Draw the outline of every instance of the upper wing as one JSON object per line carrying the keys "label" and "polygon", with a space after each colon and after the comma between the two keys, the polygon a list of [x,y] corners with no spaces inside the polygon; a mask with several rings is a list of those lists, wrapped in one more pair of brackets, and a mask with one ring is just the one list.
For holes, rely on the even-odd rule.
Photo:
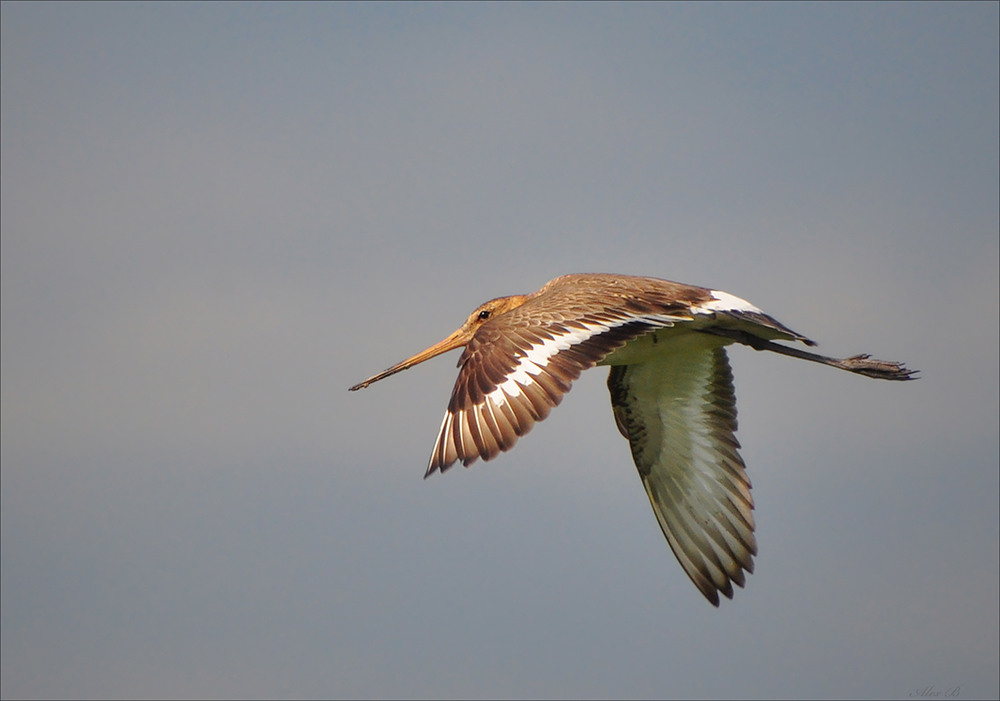
{"label": "upper wing", "polygon": [[753,557],[757,552],[750,485],[734,434],[737,426],[732,374],[722,342],[700,334],[690,334],[664,344],[663,352],[649,362],[612,367],[609,382],[613,410],[620,430],[629,441],[634,459],[658,521],[675,555],[693,582],[714,605],[719,605],[719,592],[732,599],[732,582],[743,587],[746,573],[753,572]]}
{"label": "upper wing", "polygon": [[574,319],[541,321],[522,315],[514,316],[521,308],[502,317],[504,324],[486,324],[478,330],[459,360],[460,371],[432,453],[426,475],[438,470],[444,471],[458,460],[467,466],[479,458],[488,460],[509,449],[556,405],[583,371],[629,341],[652,330],[691,320],[678,310],[657,312],[600,311],[584,314]]}

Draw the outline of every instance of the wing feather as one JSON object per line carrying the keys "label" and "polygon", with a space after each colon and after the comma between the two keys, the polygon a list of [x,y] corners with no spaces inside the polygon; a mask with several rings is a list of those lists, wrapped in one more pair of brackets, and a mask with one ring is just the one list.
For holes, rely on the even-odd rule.
{"label": "wing feather", "polygon": [[[544,329],[512,328],[498,325],[481,327],[468,345],[459,362],[460,370],[447,411],[451,419],[443,422],[426,474],[445,470],[458,461],[468,466],[480,458],[488,460],[513,447],[517,437],[524,435],[556,406],[581,373],[630,340],[654,329],[669,326],[687,319],[661,313],[643,318],[622,312],[615,322],[595,321]],[[511,344],[517,351],[508,352]]]}
{"label": "wing feather", "polygon": [[745,586],[745,573],[753,572],[753,558],[757,550],[752,512],[751,486],[735,439],[736,409],[731,370],[722,344],[695,333],[665,342],[659,353],[646,362],[612,368],[609,383],[616,420],[630,442],[633,457],[661,529],[686,573],[709,601],[718,606],[720,594],[732,599],[733,585]]}

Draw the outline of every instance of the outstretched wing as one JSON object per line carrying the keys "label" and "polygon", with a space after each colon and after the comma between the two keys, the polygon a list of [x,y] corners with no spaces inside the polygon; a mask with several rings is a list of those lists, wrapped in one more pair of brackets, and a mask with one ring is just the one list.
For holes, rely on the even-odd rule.
{"label": "outstretched wing", "polygon": [[597,311],[569,319],[532,319],[523,314],[515,315],[520,308],[498,320],[505,322],[482,326],[466,348],[459,362],[460,371],[432,453],[426,475],[445,470],[458,461],[468,466],[480,458],[488,460],[513,447],[519,437],[526,433],[558,404],[580,374],[629,341],[653,330],[690,320],[690,316],[666,312]]}
{"label": "outstretched wing", "polygon": [[520,305],[480,326],[459,360],[460,371],[430,459],[426,475],[445,470],[460,460],[466,467],[479,458],[488,460],[507,450],[538,421],[543,420],[581,374],[630,341],[654,330],[693,320],[691,306],[713,300],[709,289],[652,279],[590,274],[564,276],[554,279]]}
{"label": "outstretched wing", "polygon": [[738,451],[736,409],[731,369],[722,342],[702,334],[688,334],[662,344],[659,354],[642,363],[612,367],[608,381],[614,414],[620,430],[630,443],[632,455],[661,528],[682,567],[706,598],[718,607],[719,592],[732,599],[734,583],[743,587],[746,573],[753,572],[753,557],[757,551],[752,510],[751,484]]}

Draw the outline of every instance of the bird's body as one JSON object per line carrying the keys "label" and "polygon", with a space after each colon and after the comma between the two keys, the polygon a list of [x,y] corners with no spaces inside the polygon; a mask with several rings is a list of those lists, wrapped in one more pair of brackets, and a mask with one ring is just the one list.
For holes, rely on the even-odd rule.
{"label": "bird's body", "polygon": [[451,349],[464,346],[459,374],[425,475],[443,471],[460,461],[467,466],[479,458],[488,460],[505,451],[555,407],[582,371],[596,365],[610,365],[609,386],[616,424],[630,444],[633,457],[662,530],[686,573],[712,603],[718,606],[719,592],[732,599],[732,582],[742,587],[756,552],[750,485],[735,436],[736,410],[732,376],[724,346],[736,342],[882,379],[911,379],[912,373],[899,364],[857,356],[840,361],[772,342],[781,339],[815,345],[748,302],[725,292],[652,278],[599,274],[575,274],[555,278],[533,294],[498,298],[479,306],[461,328],[439,343],[351,388],[355,390]]}

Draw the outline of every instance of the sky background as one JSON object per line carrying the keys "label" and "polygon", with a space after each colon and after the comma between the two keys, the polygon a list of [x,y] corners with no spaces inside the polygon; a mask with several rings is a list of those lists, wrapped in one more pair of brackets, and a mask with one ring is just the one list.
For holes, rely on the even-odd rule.
{"label": "sky background", "polygon": [[[998,458],[1000,175],[997,3],[897,4],[68,4],[2,3],[2,691],[4,697],[826,698],[993,697],[1000,696]],[[455,352],[354,394],[347,387],[448,335],[483,300],[530,291],[568,271],[650,275],[722,289],[750,300],[836,356],[867,352],[921,370],[919,382],[888,384],[745,348],[732,349],[744,457],[754,484],[760,553],[747,588],[715,610],[689,582],[664,541],[611,413],[603,368],[586,373],[547,420],[497,461],[421,479],[455,378]]]}

